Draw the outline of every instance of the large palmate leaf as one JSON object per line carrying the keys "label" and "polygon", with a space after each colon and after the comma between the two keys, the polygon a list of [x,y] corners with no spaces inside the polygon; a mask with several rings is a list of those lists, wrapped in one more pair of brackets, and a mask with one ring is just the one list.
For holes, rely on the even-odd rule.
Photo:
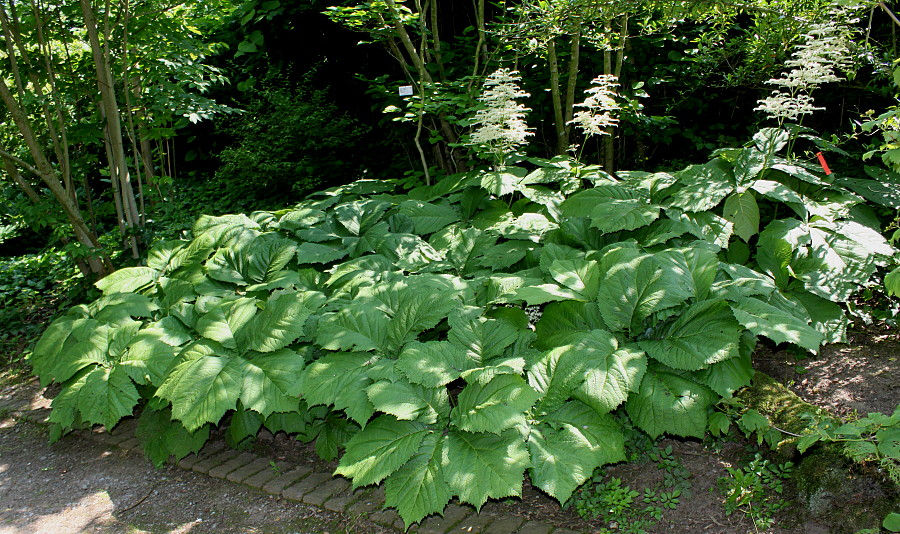
{"label": "large palmate leaf", "polygon": [[172,368],[156,392],[156,396],[171,403],[173,417],[181,421],[190,433],[207,423],[217,423],[226,412],[235,408],[239,399],[245,406],[265,416],[277,411],[284,412],[296,410],[299,402],[287,394],[299,379],[304,363],[304,359],[292,351],[286,350],[265,354],[258,354],[248,358],[234,353],[217,343],[206,339],[188,346],[180,355],[181,362]]}
{"label": "large palmate leaf", "polygon": [[462,372],[476,367],[476,363],[463,346],[447,341],[430,341],[425,343],[412,342],[405,345],[399,356],[396,366],[407,376],[410,382],[432,388],[443,386],[460,377]]}
{"label": "large palmate leaf", "polygon": [[710,210],[715,207],[734,190],[734,175],[730,165],[720,159],[715,159],[705,164],[689,166],[685,169],[674,174],[675,177],[682,186],[666,201],[669,206],[688,212],[702,212]]}
{"label": "large palmate leaf", "polygon": [[627,413],[635,424],[653,437],[666,433],[682,436],[702,437],[706,431],[708,406],[716,399],[715,394],[704,385],[679,375],[672,371],[658,366],[651,366],[643,378],[639,391],[631,395],[626,404]]}
{"label": "large palmate leaf", "polygon": [[316,339],[317,344],[327,350],[358,350],[365,351],[386,348],[390,325],[390,318],[373,303],[361,301],[334,313],[324,315],[319,321]]}
{"label": "large palmate leaf", "polygon": [[588,369],[605,366],[605,361],[617,348],[617,343],[612,334],[602,330],[594,330],[573,335],[569,340],[569,344],[547,351],[529,369],[528,377],[529,383],[542,397],[536,408],[540,412],[550,412],[557,409],[568,400],[572,391],[580,386],[585,379]]}
{"label": "large palmate leaf", "polygon": [[501,498],[521,495],[523,473],[530,464],[529,454],[519,433],[511,429],[499,435],[478,433],[470,433],[451,429],[444,440],[443,467],[446,482],[461,501],[473,504],[478,510],[490,498]]}
{"label": "large palmate leaf", "polygon": [[591,476],[595,468],[599,466],[593,453],[593,447],[586,437],[571,425],[563,425],[559,428],[553,428],[547,424],[531,428],[528,440],[528,449],[531,455],[532,465],[529,470],[532,483],[564,504],[575,489]]}
{"label": "large palmate leaf", "polygon": [[525,422],[525,415],[538,397],[538,393],[534,391],[522,377],[516,375],[502,374],[494,377],[487,383],[472,383],[467,385],[458,396],[457,403],[451,414],[452,421],[458,428],[471,432],[488,432],[499,434],[509,428]]}
{"label": "large palmate leaf", "polygon": [[589,303],[569,301],[551,303],[544,308],[540,319],[536,325],[537,339],[534,346],[542,350],[547,350],[555,347],[571,344],[569,338],[573,336],[580,337],[585,330],[603,329],[607,328],[597,305],[593,302]]}
{"label": "large palmate leaf", "polygon": [[133,292],[153,284],[159,278],[160,274],[159,270],[149,267],[130,267],[117,270],[95,283],[95,286],[105,294]]}
{"label": "large palmate leaf", "polygon": [[733,223],[734,233],[746,242],[749,242],[750,238],[758,233],[760,220],[759,208],[752,192],[746,191],[739,193],[734,193],[727,198],[723,209],[723,214],[725,218]]}
{"label": "large palmate leaf", "polygon": [[131,339],[125,352],[119,360],[118,364],[135,383],[143,385],[148,384],[159,385],[168,371],[177,360],[177,355],[180,349],[166,342],[167,338],[165,331],[158,327],[144,329]]}
{"label": "large palmate leaf", "polygon": [[103,364],[108,362],[108,348],[110,328],[93,319],[77,319],[70,316],[65,316],[51,324],[36,345],[29,359],[34,371],[41,379],[42,387],[54,381],[62,383],[66,381],[82,369],[92,364]]}
{"label": "large palmate leaf", "polygon": [[409,461],[417,453],[424,438],[429,432],[426,426],[420,423],[411,421],[400,421],[387,414],[375,419],[346,443],[346,451],[334,473],[351,478],[355,487],[379,483]]}
{"label": "large palmate leaf", "polygon": [[235,300],[223,301],[216,304],[197,320],[195,328],[200,335],[210,340],[215,341],[230,349],[239,349],[236,333],[254,317],[258,310],[255,299],[239,298]]}
{"label": "large palmate leaf", "polygon": [[755,334],[767,337],[777,343],[790,342],[809,350],[814,351],[818,349],[824,339],[823,335],[808,324],[804,318],[795,316],[784,310],[756,298],[750,297],[729,303],[735,318],[745,327]]}
{"label": "large palmate leaf", "polygon": [[594,261],[580,260],[555,260],[549,267],[549,273],[557,282],[570,289],[590,298],[595,295],[598,289],[601,276],[598,262]]}
{"label": "large palmate leaf", "polygon": [[213,341],[204,340],[188,346],[180,355],[182,362],[173,368],[156,392],[156,396],[172,403],[172,416],[181,421],[188,432],[193,432],[208,423],[217,423],[226,412],[235,408],[237,401],[240,396],[243,379],[243,360]]}
{"label": "large palmate leaf", "polygon": [[638,391],[639,386],[647,369],[647,358],[645,353],[639,350],[634,346],[624,346],[603,357],[591,361],[591,367],[586,374],[583,382],[573,395],[598,413],[605,413],[610,412],[628,399],[630,393]]}
{"label": "large palmate leaf", "polygon": [[724,301],[706,301],[690,306],[673,321],[654,334],[654,339],[638,341],[638,345],[652,358],[676,369],[691,370],[699,370],[717,362],[726,360],[737,355],[739,347],[741,328]]}
{"label": "large palmate leaf", "polygon": [[54,399],[52,405],[53,411],[49,420],[67,429],[73,424],[76,411],[80,416],[80,420],[94,424],[101,424],[111,430],[122,418],[132,415],[139,398],[138,392],[128,375],[120,367],[110,368],[95,365],[81,371],[64,384],[62,390]]}
{"label": "large palmate leaf", "polygon": [[289,412],[297,410],[299,402],[297,398],[289,394],[300,379],[300,375],[305,365],[304,357],[291,350],[282,349],[262,354],[251,354],[243,363],[243,378],[240,394],[241,404],[265,417],[274,412]]}
{"label": "large palmate leaf", "polygon": [[249,241],[240,243],[237,248],[221,248],[207,264],[209,276],[214,279],[241,285],[245,285],[267,281],[276,273],[285,267],[294,257],[297,252],[297,244],[292,240],[273,232],[261,234]]}
{"label": "large palmate leaf", "polygon": [[597,297],[597,304],[604,321],[613,331],[636,330],[641,328],[641,323],[653,313],[680,304],[692,296],[691,288],[680,282],[679,273],[665,270],[662,264],[652,256],[632,248],[623,247],[609,251],[601,259],[600,269],[604,274]]}
{"label": "large palmate leaf", "polygon": [[192,453],[198,453],[209,438],[210,426],[206,425],[192,433],[187,431],[179,422],[172,420],[170,408],[158,411],[146,406],[141,413],[135,435],[141,442],[145,454],[154,464],[158,468],[162,467],[172,455],[177,461]]}
{"label": "large palmate leaf", "polygon": [[591,214],[591,224],[605,233],[609,233],[624,230],[633,230],[648,225],[659,217],[660,207],[641,199],[603,199],[598,201]]}
{"label": "large palmate leaf", "polygon": [[424,235],[433,233],[443,228],[452,223],[459,221],[460,215],[456,210],[449,206],[444,204],[435,204],[414,200],[409,200],[400,204],[399,208],[399,212],[407,216],[412,220],[415,232],[420,235]]}
{"label": "large palmate leaf", "polygon": [[310,406],[321,404],[333,405],[338,409],[343,409],[357,423],[364,425],[375,411],[368,397],[365,389],[373,382],[368,376],[368,370],[377,360],[372,354],[341,352],[327,355],[310,364],[302,374],[299,380],[290,391],[293,394],[300,394]]}
{"label": "large palmate leaf", "polygon": [[442,388],[438,389],[430,388],[400,380],[395,382],[383,380],[373,384],[367,388],[366,393],[376,410],[392,415],[399,420],[419,421],[428,424],[434,424],[441,418],[446,418],[450,411],[450,404],[446,389]]}
{"label": "large palmate leaf", "polygon": [[407,527],[421,520],[427,515],[441,512],[452,497],[451,489],[445,481],[442,464],[443,459],[444,437],[432,431],[424,437],[417,452],[411,457],[409,461],[388,477],[384,484],[386,505],[395,507]]}
{"label": "large palmate leaf", "polygon": [[274,293],[265,304],[265,308],[259,312],[250,320],[240,327],[235,334],[237,346],[245,350],[251,350],[259,352],[274,352],[287,346],[303,334],[306,321],[311,314],[324,303],[325,297],[322,293],[307,291],[296,292]]}
{"label": "large palmate leaf", "polygon": [[476,308],[468,308],[464,310],[453,313],[449,316],[448,321],[451,328],[448,335],[448,340],[466,349],[469,357],[479,364],[501,354],[505,348],[513,344],[521,332],[507,322],[495,319],[491,319],[478,316],[481,310]]}
{"label": "large palmate leaf", "polygon": [[389,203],[376,200],[364,200],[339,205],[334,208],[334,212],[338,222],[354,236],[360,236],[381,220],[385,213],[391,206]]}
{"label": "large palmate leaf", "polygon": [[574,400],[567,403],[554,413],[549,414],[544,418],[544,422],[554,427],[560,428],[564,426],[572,427],[569,430],[581,434],[591,444],[594,461],[599,465],[615,463],[625,460],[625,437],[620,425],[612,415],[600,413],[584,403]]}
{"label": "large palmate leaf", "polygon": [[444,255],[445,259],[452,265],[459,274],[467,274],[479,267],[477,260],[493,246],[497,238],[477,228],[465,228],[457,224],[453,224],[434,234],[429,242],[435,250]]}

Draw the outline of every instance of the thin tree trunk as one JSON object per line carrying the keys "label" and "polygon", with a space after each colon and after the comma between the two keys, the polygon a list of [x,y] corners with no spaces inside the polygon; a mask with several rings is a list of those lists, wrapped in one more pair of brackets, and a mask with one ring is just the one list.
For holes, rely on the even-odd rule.
{"label": "thin tree trunk", "polygon": [[[96,18],[90,0],[80,0],[83,14],[94,61],[101,98],[100,103],[105,115],[108,146],[110,151],[111,179],[119,181],[119,192],[122,198],[122,206],[125,217],[125,225],[129,235],[127,237],[134,258],[140,257],[136,232],[140,225],[140,217],[125,155],[120,117],[109,60],[109,31],[105,32],[103,46],[100,42]],[[107,9],[106,17],[110,16]]]}
{"label": "thin tree trunk", "polygon": [[551,39],[548,44],[548,63],[550,71],[550,78],[551,100],[554,116],[554,121],[556,133],[556,155],[564,154],[568,144],[568,140],[566,137],[566,128],[563,111],[561,93],[559,85],[560,80],[555,42]]}
{"label": "thin tree trunk", "polygon": [[[566,95],[566,99],[564,111],[565,137],[565,144],[563,151],[568,150],[571,137],[572,126],[571,122],[574,117],[575,94],[577,87],[579,68],[581,27],[581,23],[577,22],[575,31],[570,37],[571,41],[570,46],[570,55],[568,67]],[[565,152],[558,152],[561,155]]]}

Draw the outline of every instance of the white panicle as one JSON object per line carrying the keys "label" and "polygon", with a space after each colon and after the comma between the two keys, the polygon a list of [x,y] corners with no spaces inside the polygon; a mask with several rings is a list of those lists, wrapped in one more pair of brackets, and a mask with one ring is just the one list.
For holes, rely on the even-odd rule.
{"label": "white panicle", "polygon": [[521,104],[516,103],[517,98],[531,96],[520,90],[517,84],[521,79],[517,72],[502,68],[488,76],[484,83],[484,89],[479,101],[486,107],[477,111],[473,123],[479,126],[470,137],[469,144],[484,148],[488,153],[492,154],[501,166],[518,147],[527,144],[526,137],[533,134],[528,128],[524,118],[530,109]]}
{"label": "white panicle", "polygon": [[584,132],[586,136],[599,135],[610,135],[609,129],[615,127],[618,123],[618,119],[612,116],[612,112],[617,111],[620,107],[615,99],[618,95],[616,89],[619,85],[617,76],[611,75],[601,75],[592,80],[592,86],[584,92],[588,95],[584,102],[575,106],[587,109],[576,112],[570,124],[574,124]]}
{"label": "white panicle", "polygon": [[768,80],[766,83],[783,88],[774,91],[767,99],[757,101],[761,105],[754,109],[764,112],[781,123],[786,120],[795,121],[802,116],[824,108],[815,106],[811,93],[818,85],[843,80],[835,71],[850,67],[848,41],[843,25],[833,22],[812,25],[803,38],[803,43],[796,46],[791,59],[784,64],[793,69],[782,77]]}

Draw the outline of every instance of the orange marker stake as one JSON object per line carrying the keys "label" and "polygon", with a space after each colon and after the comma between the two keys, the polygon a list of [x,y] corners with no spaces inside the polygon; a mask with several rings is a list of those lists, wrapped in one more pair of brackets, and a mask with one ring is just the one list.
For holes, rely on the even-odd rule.
{"label": "orange marker stake", "polygon": [[833,174],[832,173],[829,168],[822,152],[818,152],[816,155],[822,168],[826,175],[827,176],[831,174]]}

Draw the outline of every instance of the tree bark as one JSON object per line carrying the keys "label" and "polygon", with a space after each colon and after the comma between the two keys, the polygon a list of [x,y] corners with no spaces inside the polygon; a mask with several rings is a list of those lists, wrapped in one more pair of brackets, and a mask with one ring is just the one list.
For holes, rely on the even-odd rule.
{"label": "tree bark", "polygon": [[100,43],[96,17],[90,0],[80,0],[95,67],[98,86],[101,95],[100,106],[105,118],[110,163],[111,179],[118,182],[127,233],[126,238],[131,248],[134,259],[140,257],[136,232],[140,227],[140,217],[125,155],[121,123],[110,64],[108,46],[109,36],[107,31],[104,36],[104,45]]}

